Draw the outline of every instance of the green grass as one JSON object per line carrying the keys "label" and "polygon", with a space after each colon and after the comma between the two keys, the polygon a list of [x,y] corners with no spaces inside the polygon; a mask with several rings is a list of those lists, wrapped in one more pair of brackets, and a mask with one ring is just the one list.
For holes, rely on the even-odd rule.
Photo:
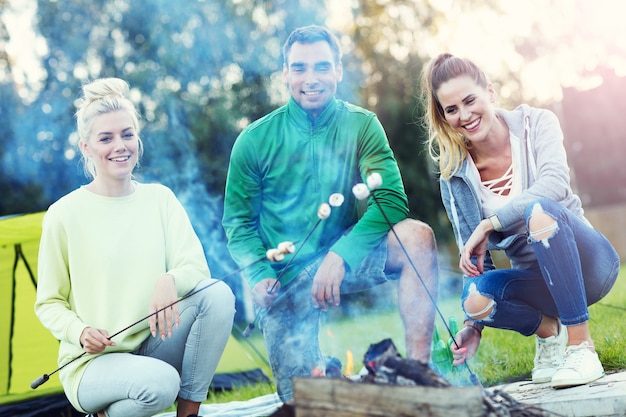
{"label": "green grass", "polygon": [[[345,366],[347,359],[347,350],[353,354],[355,373],[362,369],[362,358],[369,345],[388,337],[392,338],[399,351],[403,354],[404,344],[403,330],[399,316],[395,310],[386,310],[350,319],[335,318],[336,314],[331,312],[323,322],[320,333],[320,343],[325,354],[337,356]],[[533,364],[534,350],[534,338],[521,336],[515,332],[486,328],[483,333],[483,339],[478,353],[468,364],[473,372],[478,376],[482,384],[487,387],[529,378]],[[623,267],[612,291],[600,302],[590,307],[590,329],[601,360],[607,373],[626,369],[626,356],[624,352],[626,344],[626,322],[623,318],[626,307],[626,268]],[[236,390],[217,393],[212,393],[206,403],[220,403],[234,401],[242,401],[275,392],[275,386],[271,384],[263,384],[251,387],[242,387]],[[458,299],[441,300],[438,305],[446,319],[454,314],[460,321],[462,317]],[[248,338],[261,352],[265,353],[263,342],[257,330]],[[452,382],[459,385],[468,384],[466,369],[462,368],[456,378],[450,378]],[[439,316],[435,321],[442,335],[447,333]]]}

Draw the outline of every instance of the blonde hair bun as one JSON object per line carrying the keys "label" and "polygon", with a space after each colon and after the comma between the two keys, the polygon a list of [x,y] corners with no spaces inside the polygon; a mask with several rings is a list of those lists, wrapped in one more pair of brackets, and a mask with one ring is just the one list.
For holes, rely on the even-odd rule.
{"label": "blonde hair bun", "polygon": [[110,96],[116,96],[124,98],[128,96],[130,90],[127,82],[118,78],[101,78],[83,86],[82,88],[85,101],[90,102]]}

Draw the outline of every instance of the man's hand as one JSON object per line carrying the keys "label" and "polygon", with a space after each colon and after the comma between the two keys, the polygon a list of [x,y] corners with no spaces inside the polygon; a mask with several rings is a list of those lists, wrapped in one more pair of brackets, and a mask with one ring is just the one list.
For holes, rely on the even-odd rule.
{"label": "man's hand", "polygon": [[[178,298],[175,282],[175,278],[169,274],[163,274],[157,281],[150,305],[150,312],[160,311],[155,315],[150,316],[149,321],[149,326],[153,337],[157,336],[157,326],[162,341],[167,337],[171,337],[173,326],[179,327],[179,319],[178,304],[174,304]],[[172,303],[171,307],[164,308]]]}
{"label": "man's hand", "polygon": [[330,251],[325,257],[314,278],[311,291],[312,301],[315,308],[320,308],[325,311],[327,310],[327,303],[332,307],[336,307],[340,305],[340,287],[345,275],[345,266],[343,258],[334,252]]}
{"label": "man's hand", "polygon": [[[280,288],[280,283],[274,278],[266,278],[257,283],[252,290],[252,294],[254,303],[258,306],[265,308],[269,307],[277,296]],[[273,285],[275,287],[271,290]]]}

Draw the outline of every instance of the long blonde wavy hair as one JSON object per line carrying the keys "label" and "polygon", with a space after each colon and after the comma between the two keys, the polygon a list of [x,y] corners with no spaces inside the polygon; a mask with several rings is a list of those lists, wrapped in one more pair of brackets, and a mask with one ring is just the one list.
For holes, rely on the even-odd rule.
{"label": "long blonde wavy hair", "polygon": [[[143,151],[143,144],[139,136],[140,129],[137,110],[128,97],[129,93],[129,87],[125,80],[117,78],[100,78],[82,86],[83,96],[76,103],[77,110],[75,115],[77,120],[77,131],[80,141],[88,141],[92,129],[94,117],[107,113],[120,110],[126,110],[131,117],[135,131],[137,135],[139,143],[138,157],[141,158]],[[95,178],[96,174],[95,167],[92,160],[83,156],[82,159],[84,171],[87,177]]]}
{"label": "long blonde wavy hair", "polygon": [[444,111],[437,97],[437,92],[441,85],[451,79],[461,76],[469,76],[481,87],[487,88],[490,82],[485,73],[474,63],[467,59],[455,56],[449,53],[441,53],[429,62],[422,73],[421,88],[426,111],[424,116],[428,129],[428,149],[430,157],[438,164],[441,178],[447,180],[459,170],[468,153],[468,146],[465,138],[451,127],[446,121]]}

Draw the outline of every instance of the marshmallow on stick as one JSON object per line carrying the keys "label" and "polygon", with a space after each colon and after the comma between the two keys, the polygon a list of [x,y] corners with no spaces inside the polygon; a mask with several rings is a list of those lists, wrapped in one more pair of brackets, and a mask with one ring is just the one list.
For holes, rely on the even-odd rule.
{"label": "marshmallow on stick", "polygon": [[329,202],[330,206],[334,207],[338,207],[342,205],[344,201],[344,196],[340,193],[334,193],[329,196]]}
{"label": "marshmallow on stick", "polygon": [[363,200],[369,197],[370,193],[370,192],[367,186],[363,183],[359,183],[355,185],[354,185],[352,189],[352,191],[355,196],[358,200]]}
{"label": "marshmallow on stick", "polygon": [[379,173],[375,172],[368,176],[366,180],[367,184],[363,183],[359,183],[354,186],[352,190],[355,197],[359,200],[363,200],[369,197],[372,191],[376,190],[382,183],[382,177]]}
{"label": "marshmallow on stick", "polygon": [[282,261],[285,257],[285,254],[281,253],[277,248],[271,248],[266,251],[266,255],[267,259],[273,262],[278,262]]}
{"label": "marshmallow on stick", "polygon": [[290,253],[294,253],[295,251],[295,245],[290,241],[283,241],[285,242],[280,242],[277,247],[278,251],[284,254]]}
{"label": "marshmallow on stick", "polygon": [[295,245],[291,241],[280,242],[277,248],[272,248],[267,250],[266,255],[267,259],[273,262],[279,262],[284,259],[286,254],[293,253],[295,252]]}
{"label": "marshmallow on stick", "polygon": [[[281,243],[275,248],[271,248],[266,251],[266,255],[267,259],[273,262],[279,262],[284,260],[286,254],[293,253],[296,251],[293,242],[286,241]],[[318,208],[317,216],[321,220],[328,218],[331,212],[331,206],[327,203],[322,203]],[[344,196],[338,193],[335,193],[330,196],[329,200],[334,207],[340,206],[343,202]]]}
{"label": "marshmallow on stick", "polygon": [[318,208],[318,210],[317,214],[319,219],[321,220],[325,219],[329,217],[331,212],[331,208],[329,204],[327,203],[322,203]]}
{"label": "marshmallow on stick", "polygon": [[382,177],[379,172],[374,172],[368,176],[366,180],[369,190],[372,191],[376,190],[383,183],[382,178]]}

